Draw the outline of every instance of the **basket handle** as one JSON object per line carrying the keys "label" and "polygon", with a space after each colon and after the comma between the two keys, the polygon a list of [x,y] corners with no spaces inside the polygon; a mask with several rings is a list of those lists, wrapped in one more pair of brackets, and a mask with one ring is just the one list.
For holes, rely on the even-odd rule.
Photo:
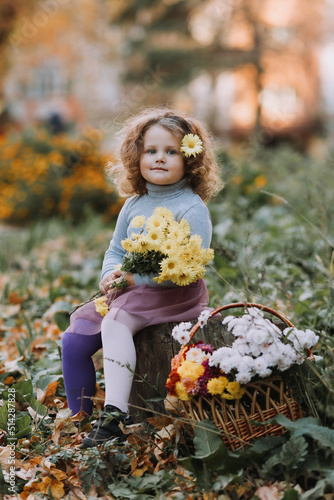
{"label": "basket handle", "polygon": [[[294,328],[294,325],[286,318],[284,316],[273,309],[266,306],[260,305],[262,304],[243,302],[234,303],[222,306],[210,312],[209,318],[222,311],[234,308],[242,307],[247,308],[251,307],[255,307],[271,314],[277,317],[287,324],[290,327]],[[189,341],[191,340],[200,327],[199,322],[197,322],[192,328],[189,333],[190,335]]]}

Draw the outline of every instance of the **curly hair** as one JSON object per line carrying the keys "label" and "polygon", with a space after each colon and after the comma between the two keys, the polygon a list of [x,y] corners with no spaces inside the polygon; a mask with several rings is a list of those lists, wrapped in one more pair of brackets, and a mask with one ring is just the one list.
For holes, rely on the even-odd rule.
{"label": "curly hair", "polygon": [[207,201],[222,189],[224,184],[220,176],[219,169],[213,150],[213,145],[209,134],[202,123],[192,117],[188,117],[179,112],[164,108],[149,108],[126,121],[122,129],[118,135],[120,140],[119,157],[116,164],[109,166],[108,170],[111,175],[120,195],[125,196],[137,194],[141,195],[147,193],[146,182],[140,172],[140,158],[143,148],[144,133],[153,125],[160,125],[166,128],[177,138],[181,141],[185,134],[197,134],[203,142],[203,151],[195,157],[184,158],[185,174],[188,184],[196,194],[200,196],[203,201]]}

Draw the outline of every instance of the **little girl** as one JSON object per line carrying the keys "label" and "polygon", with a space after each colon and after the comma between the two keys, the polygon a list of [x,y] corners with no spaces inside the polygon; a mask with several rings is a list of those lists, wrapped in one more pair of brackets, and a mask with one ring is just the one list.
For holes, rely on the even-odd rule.
{"label": "little girl", "polygon": [[[103,346],[105,389],[105,406],[91,432],[83,441],[82,447],[86,448],[101,444],[112,438],[125,439],[118,425],[127,415],[129,398],[136,361],[136,354],[133,339],[135,333],[147,326],[159,323],[189,321],[197,317],[208,304],[208,292],[203,278],[185,286],[177,286],[170,281],[157,284],[152,273],[139,274],[125,273],[114,268],[122,262],[125,252],[121,244],[122,240],[129,238],[134,231],[130,221],[137,216],[151,217],[156,207],[163,207],[172,211],[176,220],[187,219],[192,233],[201,236],[203,248],[210,248],[212,228],[209,212],[204,202],[221,189],[222,185],[209,137],[204,128],[198,121],[167,109],[149,109],[130,120],[124,125],[120,153],[120,163],[111,169],[120,195],[131,195],[121,209],[109,248],[105,253],[99,289],[104,294],[115,297],[115,291],[111,284],[123,276],[127,283],[125,290],[117,293],[105,318],[96,311],[95,304],[91,302],[80,308],[71,317],[71,324],[63,335],[62,344],[63,374],[68,403],[74,414],[82,410],[90,415],[92,411],[92,398],[95,392],[96,378],[92,355]],[[194,144],[181,145],[182,139],[190,134]]]}

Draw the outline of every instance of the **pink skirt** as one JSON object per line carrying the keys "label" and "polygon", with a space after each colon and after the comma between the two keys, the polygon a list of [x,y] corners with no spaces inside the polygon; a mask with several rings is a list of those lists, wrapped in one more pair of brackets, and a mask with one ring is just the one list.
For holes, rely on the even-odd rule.
{"label": "pink skirt", "polygon": [[[170,288],[146,285],[136,286],[131,286],[122,291],[112,291],[108,293],[108,306],[113,309],[113,318],[117,320],[117,311],[122,310],[141,319],[142,328],[155,324],[170,322],[177,322],[197,320],[200,313],[207,308],[209,299],[206,284],[203,279],[199,279],[198,281],[186,286]],[[88,320],[86,324],[89,331],[79,333],[92,335],[101,332],[101,323],[104,318],[101,314],[96,311],[94,301],[92,301],[77,309],[71,316],[70,321],[70,325],[67,331],[74,332],[74,324],[76,320]]]}

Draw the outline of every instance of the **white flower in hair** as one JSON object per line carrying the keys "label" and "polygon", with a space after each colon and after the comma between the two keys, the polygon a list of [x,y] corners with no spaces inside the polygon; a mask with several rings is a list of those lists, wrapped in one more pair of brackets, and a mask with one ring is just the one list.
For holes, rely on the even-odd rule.
{"label": "white flower in hair", "polygon": [[203,151],[202,142],[198,135],[188,134],[183,137],[183,138],[181,142],[181,146],[180,150],[184,155],[186,157],[194,156],[195,157],[200,153]]}

